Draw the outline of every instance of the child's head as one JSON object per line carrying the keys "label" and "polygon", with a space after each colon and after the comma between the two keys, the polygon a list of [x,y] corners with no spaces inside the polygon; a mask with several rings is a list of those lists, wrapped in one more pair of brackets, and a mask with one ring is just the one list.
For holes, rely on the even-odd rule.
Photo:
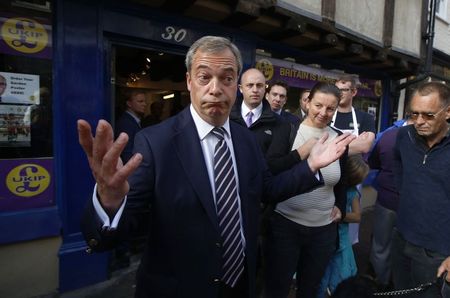
{"label": "child's head", "polygon": [[349,156],[348,157],[346,165],[347,177],[348,186],[354,186],[360,184],[365,178],[368,174],[369,170],[369,166],[365,162],[360,154],[359,154]]}

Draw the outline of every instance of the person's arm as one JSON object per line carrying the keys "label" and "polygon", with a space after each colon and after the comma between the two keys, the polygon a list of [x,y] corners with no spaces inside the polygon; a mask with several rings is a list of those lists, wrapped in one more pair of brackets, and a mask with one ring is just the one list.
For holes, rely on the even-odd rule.
{"label": "person's arm", "polygon": [[341,215],[341,220],[346,217],[347,187],[347,178],[348,174],[346,170],[346,164],[348,157],[348,152],[343,154],[343,156],[339,159],[339,163],[341,175],[339,180],[337,184],[333,187],[333,190],[335,198],[335,207],[339,208]]}
{"label": "person's arm", "polygon": [[352,201],[352,211],[347,213],[344,219],[344,222],[351,223],[359,223],[361,220],[361,211],[360,204],[358,196],[355,196]]}
{"label": "person's arm", "polygon": [[92,199],[88,201],[81,224],[81,228],[86,241],[91,249],[98,251],[109,249],[114,246],[121,233],[116,230],[122,211],[125,206],[124,201],[130,188],[127,179],[137,168],[142,160],[142,154],[136,154],[127,164],[123,165],[121,160],[120,155],[127,142],[128,138],[126,134],[120,134],[116,141],[113,140],[113,135],[112,128],[108,122],[100,120],[97,126],[95,138],[92,136],[90,124],[83,120],[78,120],[78,125],[79,141],[88,159],[89,165],[96,182],[96,190]]}
{"label": "person's arm", "polygon": [[380,156],[380,147],[381,137],[372,149],[369,155],[367,160],[369,165],[371,169],[380,169],[381,165]]}
{"label": "person's arm", "polygon": [[376,130],[374,117],[370,114],[357,110],[357,120],[360,125],[359,129],[360,133],[357,139],[352,142],[349,147],[349,155],[358,154],[365,154],[369,152],[372,147],[375,137]]}
{"label": "person's arm", "polygon": [[441,275],[445,272],[447,272],[446,281],[450,283],[450,274],[447,273],[450,272],[450,257],[447,257],[441,264],[438,269],[437,273],[437,277],[441,277]]}
{"label": "person's arm", "polygon": [[375,139],[375,134],[372,132],[362,132],[349,146],[349,155],[360,154],[364,154],[369,152]]}
{"label": "person's arm", "polygon": [[399,146],[400,140],[402,136],[402,128],[400,128],[396,138],[395,143],[393,150],[393,170],[395,181],[396,188],[399,192],[401,189],[402,181],[403,169],[400,150]]}

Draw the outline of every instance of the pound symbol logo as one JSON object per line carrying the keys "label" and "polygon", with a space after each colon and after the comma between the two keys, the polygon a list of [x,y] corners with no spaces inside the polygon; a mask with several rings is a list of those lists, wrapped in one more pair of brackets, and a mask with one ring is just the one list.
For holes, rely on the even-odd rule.
{"label": "pound symbol logo", "polygon": [[7,186],[9,190],[13,193],[18,196],[25,197],[30,197],[35,196],[41,193],[47,189],[50,183],[50,176],[47,170],[41,166],[36,164],[23,164],[12,169],[7,176],[6,181]]}

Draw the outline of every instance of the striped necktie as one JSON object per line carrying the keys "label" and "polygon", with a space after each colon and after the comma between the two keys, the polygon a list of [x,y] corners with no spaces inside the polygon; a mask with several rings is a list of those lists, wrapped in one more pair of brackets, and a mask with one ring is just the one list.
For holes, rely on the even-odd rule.
{"label": "striped necktie", "polygon": [[241,223],[238,200],[237,185],[231,154],[227,144],[224,139],[225,130],[221,127],[216,127],[211,131],[219,139],[214,151],[214,171],[216,194],[216,201],[217,213],[222,241],[222,253],[223,263],[222,267],[223,271],[222,281],[233,288],[244,270],[244,251],[241,233]]}
{"label": "striped necktie", "polygon": [[252,125],[253,121],[253,112],[249,111],[251,112],[248,112],[246,116],[246,121],[245,119],[247,127],[250,127]]}

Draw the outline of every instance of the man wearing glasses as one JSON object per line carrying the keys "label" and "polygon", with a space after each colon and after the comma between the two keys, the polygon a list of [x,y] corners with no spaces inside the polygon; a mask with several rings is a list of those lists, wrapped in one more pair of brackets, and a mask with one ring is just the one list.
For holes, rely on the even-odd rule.
{"label": "man wearing glasses", "polygon": [[[410,104],[410,114],[413,124],[399,129],[394,150],[394,172],[397,179],[396,184],[400,194],[400,199],[397,214],[397,227],[393,234],[392,251],[392,269],[394,285],[397,289],[411,288],[420,284],[433,281],[440,264],[450,252],[450,146],[449,125],[447,121],[450,117],[450,87],[444,84],[436,82],[430,82],[422,85],[414,92]],[[440,297],[436,287],[422,293],[420,297]]]}
{"label": "man wearing glasses", "polygon": [[349,132],[358,137],[349,145],[349,154],[368,153],[375,138],[376,129],[375,126],[375,122],[373,116],[367,113],[354,108],[353,105],[353,99],[357,93],[357,88],[354,76],[348,75],[344,75],[339,77],[335,84],[341,90],[341,99],[337,110],[332,120],[331,126],[343,132]]}

